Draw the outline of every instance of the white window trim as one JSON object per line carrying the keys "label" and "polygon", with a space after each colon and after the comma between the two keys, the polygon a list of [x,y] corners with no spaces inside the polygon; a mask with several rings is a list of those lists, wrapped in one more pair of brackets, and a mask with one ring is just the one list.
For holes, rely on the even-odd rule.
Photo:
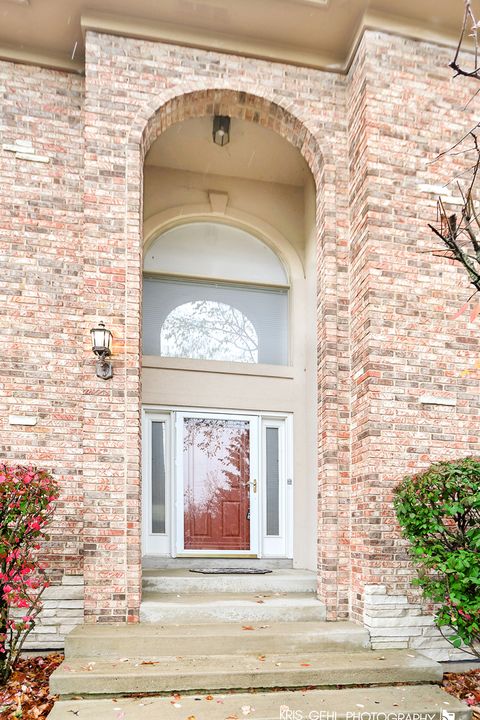
{"label": "white window trim", "polygon": [[197,372],[204,372],[220,374],[237,375],[243,375],[292,379],[294,378],[294,370],[293,366],[285,365],[274,365],[258,363],[243,363],[230,361],[196,360],[198,359],[165,357],[150,355],[144,355],[142,358],[142,368],[148,368],[178,370]]}
{"label": "white window trim", "polygon": [[[171,489],[172,466],[172,413],[159,410],[150,412],[143,412],[142,424],[142,546],[144,555],[170,555],[172,548],[172,539],[173,520],[171,511],[172,501]],[[152,426],[154,422],[165,422],[165,447],[164,451],[165,463],[165,534],[152,533],[152,505],[151,501],[152,495]]]}
{"label": "white window trim", "polygon": [[[264,557],[293,557],[293,530],[291,518],[293,514],[293,468],[292,437],[292,416],[277,417],[270,417],[263,415],[261,421],[261,426],[262,437],[261,441],[262,453],[262,500],[263,512],[262,516],[263,528],[262,537],[263,553]],[[266,496],[267,492],[266,475],[266,428],[278,428],[279,452],[279,536],[267,536],[267,505]]]}

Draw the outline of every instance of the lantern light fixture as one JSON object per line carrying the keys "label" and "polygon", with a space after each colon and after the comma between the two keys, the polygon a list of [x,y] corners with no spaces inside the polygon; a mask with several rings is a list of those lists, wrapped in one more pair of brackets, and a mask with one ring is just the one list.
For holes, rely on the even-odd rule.
{"label": "lantern light fixture", "polygon": [[230,139],[230,117],[227,116],[215,115],[213,121],[213,129],[212,134],[214,143],[220,146],[224,146],[229,143]]}
{"label": "lantern light fixture", "polygon": [[98,359],[96,366],[96,373],[97,377],[107,380],[113,377],[113,368],[112,363],[108,359],[111,355],[111,348],[113,335],[106,327],[104,322],[100,321],[97,327],[90,329],[92,344],[92,350]]}

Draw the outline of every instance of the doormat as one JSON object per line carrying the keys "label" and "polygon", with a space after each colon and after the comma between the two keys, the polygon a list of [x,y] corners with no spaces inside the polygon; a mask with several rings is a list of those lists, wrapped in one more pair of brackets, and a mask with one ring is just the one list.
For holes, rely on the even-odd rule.
{"label": "doormat", "polygon": [[227,574],[232,575],[255,574],[267,574],[273,571],[269,569],[251,568],[201,568],[199,569],[190,569],[190,572],[204,574],[208,575]]}

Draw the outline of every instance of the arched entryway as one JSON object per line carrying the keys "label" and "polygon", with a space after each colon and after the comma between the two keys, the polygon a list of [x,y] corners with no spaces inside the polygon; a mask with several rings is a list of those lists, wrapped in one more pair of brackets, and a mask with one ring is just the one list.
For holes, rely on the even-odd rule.
{"label": "arched entryway", "polygon": [[309,570],[316,570],[317,486],[316,445],[315,359],[308,346],[315,347],[315,191],[313,178],[300,152],[274,131],[242,118],[230,118],[228,144],[220,146],[213,141],[213,117],[208,116],[176,122],[153,142],[145,158],[144,179],[143,342],[142,398],[144,414],[143,443],[143,566],[161,568],[165,559],[177,557],[177,566],[194,557],[223,558],[236,567],[241,559]]}
{"label": "arched entryway", "polygon": [[[336,300],[336,250],[330,243],[333,213],[325,210],[325,190],[329,186],[317,140],[307,129],[307,123],[295,117],[278,102],[230,89],[198,91],[171,98],[149,116],[150,110],[146,109],[133,127],[127,150],[128,184],[126,218],[126,229],[130,237],[129,246],[134,247],[134,238],[142,238],[141,222],[143,159],[155,140],[170,127],[189,118],[211,118],[215,115],[227,115],[234,119],[254,123],[277,133],[300,151],[313,175],[316,195],[311,201],[314,208],[315,224],[313,232],[315,238],[314,255],[308,262],[315,263],[317,272],[310,280],[315,296],[320,283],[320,290],[311,323],[318,326],[318,335],[311,331],[307,355],[313,359],[313,368],[324,403],[318,414],[319,429],[313,424],[308,425],[307,432],[312,433],[312,442],[318,450],[319,470],[317,488],[320,501],[317,528],[318,546],[319,596],[326,601],[330,617],[338,616],[339,572],[339,540],[342,521],[348,526],[348,519],[338,514],[338,494],[334,491],[339,482],[338,427],[338,389],[332,386],[332,380],[335,376],[337,363],[334,345],[337,337],[334,325],[325,321],[329,313],[335,312]],[[140,563],[140,545],[133,546],[129,557],[132,579]],[[126,328],[128,337],[134,338],[139,329],[131,324],[136,314],[132,306],[127,314],[130,323]],[[138,266],[136,256],[131,256],[131,274],[127,268],[127,280],[133,286],[137,284],[134,271]],[[348,579],[345,574],[344,587],[346,597]],[[219,198],[210,198],[210,205],[217,203]],[[127,286],[126,301],[130,299]],[[132,366],[132,391],[134,371]]]}

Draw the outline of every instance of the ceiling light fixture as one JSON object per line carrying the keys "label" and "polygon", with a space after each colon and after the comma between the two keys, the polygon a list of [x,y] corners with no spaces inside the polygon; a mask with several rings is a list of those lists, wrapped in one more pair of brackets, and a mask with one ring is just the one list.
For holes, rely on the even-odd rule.
{"label": "ceiling light fixture", "polygon": [[220,146],[225,146],[230,140],[230,117],[226,116],[215,115],[213,121],[213,129],[212,134],[214,143]]}

